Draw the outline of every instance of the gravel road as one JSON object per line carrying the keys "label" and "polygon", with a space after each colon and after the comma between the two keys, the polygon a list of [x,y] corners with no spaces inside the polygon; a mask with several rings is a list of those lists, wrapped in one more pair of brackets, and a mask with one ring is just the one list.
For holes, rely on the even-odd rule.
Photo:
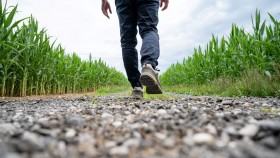
{"label": "gravel road", "polygon": [[280,99],[272,98],[233,98],[211,97],[197,97],[181,95],[172,100],[135,100],[119,95],[110,95],[98,97],[60,98],[28,100],[10,100],[0,99],[0,158],[50,158],[76,158],[99,157],[104,158],[108,157],[163,158],[175,158],[179,157],[202,158],[280,158]]}

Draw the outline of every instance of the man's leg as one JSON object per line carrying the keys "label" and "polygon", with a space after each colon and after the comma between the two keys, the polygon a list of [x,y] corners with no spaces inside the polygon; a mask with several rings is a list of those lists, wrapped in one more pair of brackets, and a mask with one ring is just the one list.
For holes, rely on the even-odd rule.
{"label": "man's leg", "polygon": [[142,40],[142,45],[140,53],[141,55],[141,64],[151,64],[154,69],[158,64],[158,60],[160,52],[159,45],[159,39],[157,27],[158,22],[158,18],[159,0],[139,0],[138,3],[138,22],[139,32],[141,36]]}
{"label": "man's leg", "polygon": [[135,11],[136,8],[133,8],[132,2],[129,0],[115,0],[117,13],[118,13],[120,27],[121,41],[122,52],[123,60],[128,79],[131,84],[133,88],[136,87],[142,87],[142,86],[140,82],[139,83],[140,73],[138,69],[138,54],[136,49],[137,41],[136,34],[137,36],[137,15]]}
{"label": "man's leg", "polygon": [[155,69],[158,64],[158,60],[160,52],[159,47],[159,39],[157,27],[158,22],[158,18],[159,0],[139,0],[138,3],[138,20],[138,25],[140,34],[143,42],[142,41],[141,56],[141,63],[143,67],[142,70],[140,78],[141,83],[146,86],[146,92],[149,94],[160,94],[162,93],[162,89],[158,79],[158,73]]}

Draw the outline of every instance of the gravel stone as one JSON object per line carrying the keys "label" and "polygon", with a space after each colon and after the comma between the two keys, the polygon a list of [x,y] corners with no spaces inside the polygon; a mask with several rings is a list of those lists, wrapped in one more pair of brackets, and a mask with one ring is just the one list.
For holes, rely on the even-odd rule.
{"label": "gravel stone", "polygon": [[119,146],[121,147],[115,147],[110,150],[110,154],[113,155],[124,156],[128,155],[129,151],[128,147],[124,146]]}
{"label": "gravel stone", "polygon": [[3,123],[5,124],[0,124],[0,135],[5,135],[3,136],[7,135],[11,135],[10,136],[14,134],[17,130],[15,126],[13,124],[9,123]]}
{"label": "gravel stone", "polygon": [[159,140],[163,140],[166,139],[167,135],[166,135],[162,133],[157,133],[159,132],[155,133],[155,137],[159,139]]}
{"label": "gravel stone", "polygon": [[68,125],[80,128],[85,126],[87,124],[85,119],[80,116],[76,115],[78,116],[70,116],[66,118],[66,124],[68,124]]}
{"label": "gravel stone", "polygon": [[261,142],[262,144],[271,149],[274,149],[275,148],[277,144],[277,140],[276,140],[272,137],[267,137],[261,140]]}
{"label": "gravel stone", "polygon": [[273,105],[265,103],[261,105],[264,107],[271,107]]}
{"label": "gravel stone", "polygon": [[233,114],[236,115],[243,113],[243,110],[241,109],[234,109]]}
{"label": "gravel stone", "polygon": [[122,122],[120,121],[115,121],[115,123],[114,121],[112,125],[115,127],[119,127],[122,126]]}
{"label": "gravel stone", "polygon": [[113,118],[114,116],[108,113],[104,112],[105,113],[102,113],[101,117],[104,118]]}
{"label": "gravel stone", "polygon": [[104,145],[106,149],[107,148],[111,148],[116,146],[117,144],[117,142],[113,141],[106,141]]}
{"label": "gravel stone", "polygon": [[76,131],[73,129],[67,129],[67,133],[66,131],[65,136],[67,138],[72,138],[76,135]]}
{"label": "gravel stone", "polygon": [[163,109],[159,109],[157,113],[161,115],[165,115],[167,113],[166,110]]}
{"label": "gravel stone", "polygon": [[257,125],[259,125],[261,129],[268,130],[270,130],[278,132],[280,131],[280,122],[278,121],[264,120],[257,122]]}
{"label": "gravel stone", "polygon": [[206,128],[210,134],[215,135],[217,135],[217,130],[214,125],[210,124],[209,123],[206,127]]}
{"label": "gravel stone", "polygon": [[199,144],[213,144],[214,142],[214,138],[211,134],[205,133],[198,133],[194,135],[193,138],[194,143]]}
{"label": "gravel stone", "polygon": [[253,124],[248,124],[250,125],[246,125],[244,128],[240,129],[239,134],[243,136],[253,137],[258,133],[259,129],[259,127],[258,126]]}
{"label": "gravel stone", "polygon": [[14,139],[13,138],[12,143],[18,151],[23,152],[40,151],[44,149],[45,145],[44,141],[42,137],[40,137],[34,133],[28,132],[24,132],[22,138],[20,140],[16,139]]}
{"label": "gravel stone", "polygon": [[223,102],[222,100],[222,105],[233,105],[233,101],[229,100],[224,100]]}
{"label": "gravel stone", "polygon": [[170,148],[174,146],[175,144],[175,139],[173,138],[168,138],[163,141],[163,146],[167,148]]}
{"label": "gravel stone", "polygon": [[140,143],[140,139],[134,138],[133,139],[129,139],[125,141],[123,146],[130,147],[138,147]]}
{"label": "gravel stone", "polygon": [[250,107],[254,105],[254,104],[247,102],[243,104],[243,106],[248,107]]}

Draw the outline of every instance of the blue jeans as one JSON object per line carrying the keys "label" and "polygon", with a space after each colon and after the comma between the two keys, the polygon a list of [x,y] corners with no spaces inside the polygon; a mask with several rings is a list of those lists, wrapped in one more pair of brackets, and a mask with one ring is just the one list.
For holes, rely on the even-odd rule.
{"label": "blue jeans", "polygon": [[138,54],[136,49],[137,41],[136,34],[137,36],[137,27],[138,25],[140,35],[142,39],[142,46],[140,51],[141,59],[141,64],[151,64],[155,68],[158,64],[158,60],[160,52],[159,47],[159,39],[157,27],[158,22],[158,18],[159,0],[115,0],[116,8],[119,19],[120,31],[122,52],[123,60],[128,79],[132,86],[142,87],[142,86],[139,80],[141,74],[140,73],[138,67]]}

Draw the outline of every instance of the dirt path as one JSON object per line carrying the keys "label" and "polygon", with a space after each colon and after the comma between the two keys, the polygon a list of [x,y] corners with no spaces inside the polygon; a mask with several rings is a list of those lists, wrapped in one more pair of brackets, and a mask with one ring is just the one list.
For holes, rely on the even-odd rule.
{"label": "dirt path", "polygon": [[280,158],[280,99],[270,98],[263,99],[259,98],[229,98],[207,97],[196,97],[180,95],[177,100],[135,100],[119,95],[110,96],[94,97],[34,99],[9,100],[4,98],[0,99],[0,157],[8,158],[27,157],[45,158],[52,157],[129,157],[144,158],[148,157],[159,158],[187,157],[194,158],[245,158],[249,157],[260,158]]}

